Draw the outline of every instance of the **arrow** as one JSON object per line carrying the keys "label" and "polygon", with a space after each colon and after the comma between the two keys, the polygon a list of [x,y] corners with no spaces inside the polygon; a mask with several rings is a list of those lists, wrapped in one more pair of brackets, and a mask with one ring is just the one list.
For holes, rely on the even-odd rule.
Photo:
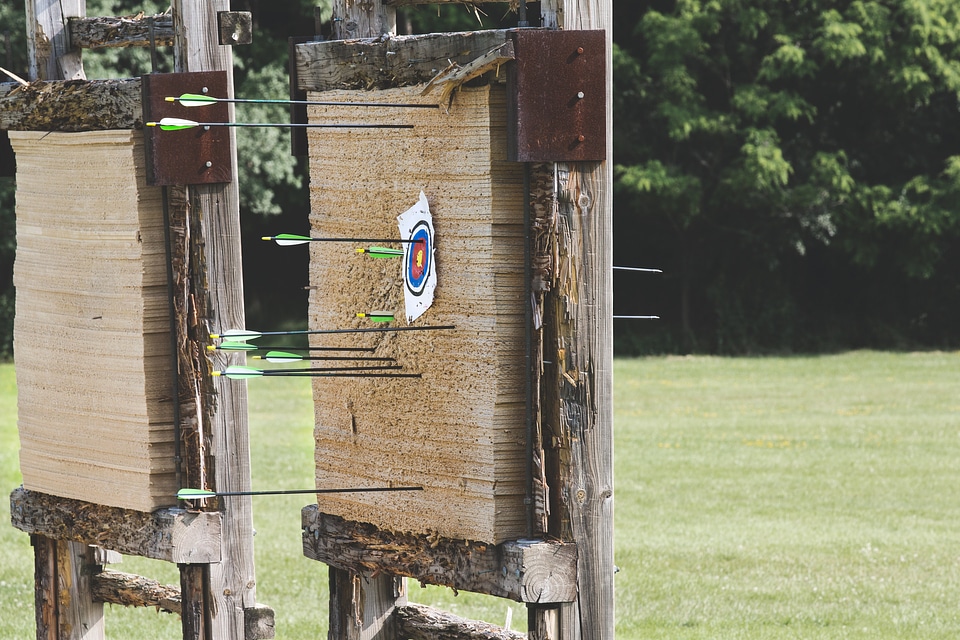
{"label": "arrow", "polygon": [[391,258],[402,257],[405,252],[401,249],[396,249],[372,246],[366,249],[362,248],[357,248],[355,253],[362,254],[367,254],[373,258]]}
{"label": "arrow", "polygon": [[259,128],[266,127],[295,128],[402,128],[407,129],[415,126],[410,124],[401,124],[397,125],[387,124],[350,124],[344,123],[324,124],[302,123],[257,123],[235,122],[199,122],[180,118],[166,117],[157,122],[148,122],[144,124],[149,127],[157,127],[164,131],[171,131],[182,130],[200,127],[211,127],[215,126],[230,127],[255,127]]}
{"label": "arrow", "polygon": [[177,493],[178,500],[192,500],[218,497],[241,496],[280,495],[342,493],[365,492],[415,491],[422,491],[424,487],[414,486],[401,486],[399,487],[370,487],[293,490],[242,491],[220,492],[191,488],[180,489]]}
{"label": "arrow", "polygon": [[[420,378],[421,374],[388,373],[348,372],[352,369],[363,369],[365,367],[336,369],[283,369],[263,370],[242,366],[231,366],[222,371],[213,371],[212,376],[221,376],[233,379],[245,379],[261,377],[344,377],[370,377],[393,378]],[[366,367],[370,369],[399,369],[399,366],[390,366],[388,367]]]}
{"label": "arrow", "polygon": [[284,234],[286,233],[273,236],[264,236],[261,240],[268,241],[274,241],[281,246],[291,246],[303,244],[310,242],[343,242],[364,243],[373,242],[396,243],[406,243],[421,242],[421,241],[410,239],[380,239],[358,238],[331,238],[311,237],[293,234]]}
{"label": "arrow", "polygon": [[245,351],[269,349],[286,349],[293,348],[298,350],[315,351],[356,352],[374,352],[376,347],[356,347],[352,348],[330,347],[279,347],[249,344],[245,342],[223,342],[218,345],[208,345],[206,350],[213,351],[221,350],[226,351]]}
{"label": "arrow", "polygon": [[620,266],[613,266],[612,268],[615,270],[636,271],[643,272],[662,273],[661,269]]}
{"label": "arrow", "polygon": [[252,359],[260,359],[275,363],[286,363],[298,361],[321,361],[325,360],[346,361],[380,361],[395,362],[395,358],[387,357],[379,357],[333,356],[310,357],[283,351],[269,351],[264,355],[258,355],[252,356]]}
{"label": "arrow", "polygon": [[347,102],[325,101],[294,100],[280,99],[257,99],[219,98],[198,94],[185,93],[177,97],[165,97],[166,102],[178,102],[185,107],[192,107],[207,106],[218,103],[263,104],[305,105],[328,106],[384,107],[398,108],[439,108],[439,105],[429,104],[417,104],[370,102]]}
{"label": "arrow", "polygon": [[390,322],[395,320],[394,314],[387,311],[375,311],[368,313],[358,313],[355,315],[359,318],[369,318],[372,322],[379,323],[383,323]]}
{"label": "arrow", "polygon": [[387,332],[445,330],[452,330],[457,328],[453,325],[431,325],[419,327],[414,326],[346,329],[318,330],[269,331],[264,332],[242,329],[234,329],[228,330],[221,334],[210,334],[210,339],[227,339],[237,341],[254,340],[266,335],[305,335],[328,334]]}

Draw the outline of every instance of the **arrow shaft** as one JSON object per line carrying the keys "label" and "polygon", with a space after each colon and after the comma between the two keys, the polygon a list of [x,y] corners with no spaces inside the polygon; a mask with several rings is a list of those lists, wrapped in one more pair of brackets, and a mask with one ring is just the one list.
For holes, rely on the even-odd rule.
{"label": "arrow shaft", "polygon": [[662,273],[661,269],[620,266],[613,266],[612,268],[615,270],[632,271],[645,272],[658,273]]}
{"label": "arrow shaft", "polygon": [[[312,237],[302,237],[301,242],[340,242],[363,243],[407,243],[424,242],[422,240],[391,238],[352,238]],[[270,236],[262,238],[265,240],[276,240],[277,236]]]}
{"label": "arrow shaft", "polygon": [[411,124],[400,124],[396,125],[390,124],[346,123],[318,124],[320,123],[258,123],[236,122],[197,122],[195,127],[207,127],[216,126],[245,128],[243,127],[263,128],[267,127],[286,128],[360,128],[383,129],[393,128],[402,129],[409,129],[415,126]]}
{"label": "arrow shaft", "polygon": [[172,101],[211,103],[219,102],[243,104],[274,104],[297,105],[334,106],[369,107],[408,108],[438,108],[438,105],[430,104],[414,104],[379,102],[346,102],[301,100],[269,99],[214,98],[204,96],[200,99],[185,98],[181,96]]}
{"label": "arrow shaft", "polygon": [[[358,377],[381,378],[421,378],[423,374],[415,373],[366,373],[362,372],[352,373],[335,373],[313,372],[298,373],[294,372],[281,372],[270,370],[268,371],[263,371],[261,375],[267,377]],[[255,376],[243,376],[246,377],[257,377]]]}
{"label": "arrow shaft", "polygon": [[281,331],[253,332],[238,334],[211,334],[211,338],[215,339],[224,338],[229,338],[245,340],[267,335],[271,336],[280,335],[314,335],[358,333],[396,332],[413,331],[451,330],[456,328],[452,325],[434,325],[419,327],[388,327],[318,330],[303,330]]}
{"label": "arrow shaft", "polygon": [[344,493],[365,492],[419,491],[423,491],[423,487],[405,486],[400,487],[372,487],[320,489],[288,490],[248,491],[224,492],[217,492],[213,495],[219,497],[242,496],[277,495],[312,494]]}
{"label": "arrow shaft", "polygon": [[388,357],[370,357],[348,356],[321,356],[315,357],[297,356],[297,358],[280,356],[257,356],[254,358],[265,360],[278,362],[289,361],[302,361],[306,362],[317,361],[359,361],[382,362],[394,362],[396,358]]}

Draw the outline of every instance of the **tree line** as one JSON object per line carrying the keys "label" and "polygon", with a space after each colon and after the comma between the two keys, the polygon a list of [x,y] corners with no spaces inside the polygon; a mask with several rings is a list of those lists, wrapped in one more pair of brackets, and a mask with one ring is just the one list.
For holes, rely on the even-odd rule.
{"label": "tree line", "polygon": [[[662,316],[658,321],[616,320],[616,349],[623,354],[708,352],[713,353],[807,352],[853,348],[945,348],[960,345],[954,321],[960,311],[960,78],[960,3],[950,0],[831,1],[827,0],[614,0],[614,262],[621,266],[662,267],[663,276],[615,271],[615,314]],[[259,132],[237,136],[244,235],[245,285],[250,326],[302,323],[306,307],[306,257],[290,254],[280,260],[256,239],[272,231],[306,232],[307,178],[282,132]],[[287,94],[287,37],[313,35],[315,6],[329,17],[329,0],[279,3],[236,0],[232,8],[254,13],[254,44],[235,48],[237,95],[273,98]],[[400,33],[419,33],[515,26],[509,3],[488,3],[473,7],[454,5],[406,7],[397,12]],[[13,310],[14,184],[0,177],[0,348],[10,354]],[[0,64],[26,75],[23,5],[17,0],[0,6]],[[150,55],[134,50],[110,50],[84,55],[89,78],[148,74]],[[167,3],[124,0],[87,0],[88,15],[124,15],[164,11]],[[245,119],[276,120],[287,117],[283,109],[265,105],[244,110]],[[169,71],[170,60],[162,57],[159,71]],[[537,3],[530,3],[531,18],[539,14]]]}

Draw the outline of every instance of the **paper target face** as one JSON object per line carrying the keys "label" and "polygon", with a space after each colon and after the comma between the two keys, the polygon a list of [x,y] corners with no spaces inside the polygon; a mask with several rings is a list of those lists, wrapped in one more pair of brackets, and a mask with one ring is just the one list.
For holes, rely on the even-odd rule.
{"label": "paper target face", "polygon": [[410,239],[416,241],[407,245],[405,266],[406,264],[405,283],[408,292],[419,297],[425,290],[430,270],[432,266],[432,240],[429,226],[424,222],[419,222],[414,229]]}
{"label": "paper target face", "polygon": [[408,323],[420,317],[432,304],[437,281],[435,262],[435,238],[429,206],[425,194],[421,191],[418,203],[397,217],[401,240],[414,240],[404,243],[404,266],[403,271],[405,310]]}

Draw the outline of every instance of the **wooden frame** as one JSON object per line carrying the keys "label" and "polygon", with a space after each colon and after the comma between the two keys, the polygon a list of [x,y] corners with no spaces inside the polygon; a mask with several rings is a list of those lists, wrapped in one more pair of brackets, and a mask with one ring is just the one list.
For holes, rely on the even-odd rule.
{"label": "wooden frame", "polygon": [[[157,606],[181,612],[184,639],[273,638],[273,611],[256,603],[250,498],[241,498],[193,512],[170,508],[147,514],[18,490],[11,495],[12,524],[31,534],[36,556],[37,637],[61,640],[103,638],[102,602]],[[177,356],[179,412],[185,480],[230,491],[250,489],[245,389],[211,377],[203,346],[209,333],[244,324],[242,278],[240,274],[239,199],[235,178],[230,184],[168,189],[164,198],[170,211],[173,317]],[[84,18],[84,0],[26,0],[31,80],[46,80],[25,87],[5,85],[0,90],[0,126],[8,129],[79,131],[142,127],[140,80],[85,81],[79,47],[149,45],[147,21]],[[176,34],[160,25],[153,32],[154,45],[174,44],[178,71],[231,70],[231,51],[217,42],[217,11],[229,9],[227,0],[184,0],[173,3]],[[95,555],[91,545],[177,563],[181,570],[181,589],[159,585],[145,578],[102,570],[104,554]],[[232,97],[232,74],[228,74],[228,94]],[[236,154],[230,159],[236,176]],[[71,24],[78,37],[69,38]],[[209,459],[225,462],[208,466]]]}
{"label": "wooden frame", "polygon": [[[545,516],[549,502],[549,534],[571,544],[577,551],[576,600],[548,605],[529,603],[529,639],[610,638],[614,636],[612,338],[612,174],[610,161],[530,165],[531,238],[531,289],[538,303],[534,312],[543,322],[533,340],[537,364],[530,373],[535,387],[536,440],[534,482],[548,482],[551,496],[536,498],[535,517]],[[449,64],[490,70],[483,62],[506,40],[502,31],[395,38],[393,6],[418,3],[393,0],[338,0],[334,5],[334,37],[353,39],[320,44],[309,43],[296,46],[298,89],[319,91],[347,87],[380,87],[422,83]],[[392,638],[407,606],[403,588],[397,588],[395,575],[409,575],[425,582],[444,583],[431,573],[429,559],[415,570],[390,563],[391,549],[415,557],[424,543],[369,530],[359,523],[335,522],[308,506],[304,511],[304,555],[331,563],[331,637],[370,639]],[[546,0],[541,3],[542,23],[551,28],[606,29],[606,76],[607,159],[612,158],[612,2],[608,0]],[[464,623],[446,635],[426,633],[414,637],[474,637]],[[447,585],[459,579],[470,584],[469,571],[456,561]],[[452,556],[462,558],[471,554],[470,542],[456,541],[465,550]],[[503,580],[490,591],[502,595],[509,590]],[[498,52],[493,68],[503,62]],[[357,610],[378,614],[357,616]],[[332,548],[324,541],[336,540]]]}
{"label": "wooden frame", "polygon": [[[509,543],[475,553],[483,566],[517,567],[525,579],[495,580],[482,590],[529,603],[529,639],[613,638],[612,297],[612,175],[610,161],[530,167],[532,289],[543,328],[535,337],[535,354],[543,363],[535,373],[536,425],[543,456],[534,481],[549,480],[551,494],[538,497],[535,511],[560,544],[543,541]],[[185,251],[178,257],[178,310],[181,378],[179,391],[186,437],[195,436],[192,473],[221,490],[249,489],[245,391],[203,376],[208,365],[194,350],[196,339],[212,329],[243,325],[237,187],[235,183],[171,190],[172,220],[190,246],[204,246],[204,252]],[[155,603],[176,611],[175,594],[154,583],[101,572],[99,578],[83,581],[84,566],[101,566],[86,545],[98,541],[179,562],[178,551],[144,551],[144,541],[103,540],[58,513],[74,513],[79,506],[48,497],[15,492],[21,526],[32,533],[36,557],[38,638],[103,638],[100,602]],[[446,637],[518,638],[513,634],[406,603],[403,584],[380,558],[364,554],[371,541],[358,533],[359,523],[336,523],[341,548],[330,550],[330,520],[310,511],[305,509],[305,554],[331,563],[331,638]],[[235,500],[227,510],[202,513],[193,519],[203,524],[204,563],[181,564],[181,602],[184,638],[272,638],[272,612],[256,603],[250,500]],[[74,85],[67,83],[21,89],[0,88],[0,127],[76,130],[139,126],[138,83],[120,83],[117,92],[97,82]],[[67,19],[82,25],[83,0],[27,0],[28,22],[42,27],[29,30],[31,80],[84,80],[78,45],[97,47],[95,38],[70,43]],[[228,9],[226,0],[175,0],[173,9],[177,71],[230,69],[230,51],[215,41],[216,11]],[[358,87],[387,83],[405,52],[397,48],[368,66],[336,59],[358,47],[379,48],[370,41],[332,43],[322,79],[307,78],[318,61],[302,65],[300,87],[352,78]],[[442,3],[447,0],[334,0],[336,36],[376,37],[395,33],[395,6]],[[545,27],[612,30],[612,0],[542,0],[541,21]],[[461,43],[458,56],[406,55],[409,69],[422,83],[453,59],[464,66],[490,53],[503,32],[453,35]],[[65,106],[84,98],[101,109],[78,107],[51,128],[52,113],[30,112],[30,91],[53,91]],[[607,159],[612,158],[611,38],[607,37]],[[184,525],[186,516],[170,512],[152,525],[162,538]],[[479,588],[478,572],[467,571],[443,583]],[[89,510],[98,523],[120,521],[131,514]],[[409,41],[427,54],[443,36],[437,34]],[[530,572],[559,571],[559,582],[528,580]],[[208,457],[240,460],[238,465],[203,466]],[[418,539],[402,549],[433,557]],[[65,575],[73,588],[66,596],[55,587]],[[543,559],[552,544],[562,551]],[[386,38],[388,49],[402,38]],[[384,534],[366,532],[382,543]],[[219,546],[220,562],[211,561]]]}

